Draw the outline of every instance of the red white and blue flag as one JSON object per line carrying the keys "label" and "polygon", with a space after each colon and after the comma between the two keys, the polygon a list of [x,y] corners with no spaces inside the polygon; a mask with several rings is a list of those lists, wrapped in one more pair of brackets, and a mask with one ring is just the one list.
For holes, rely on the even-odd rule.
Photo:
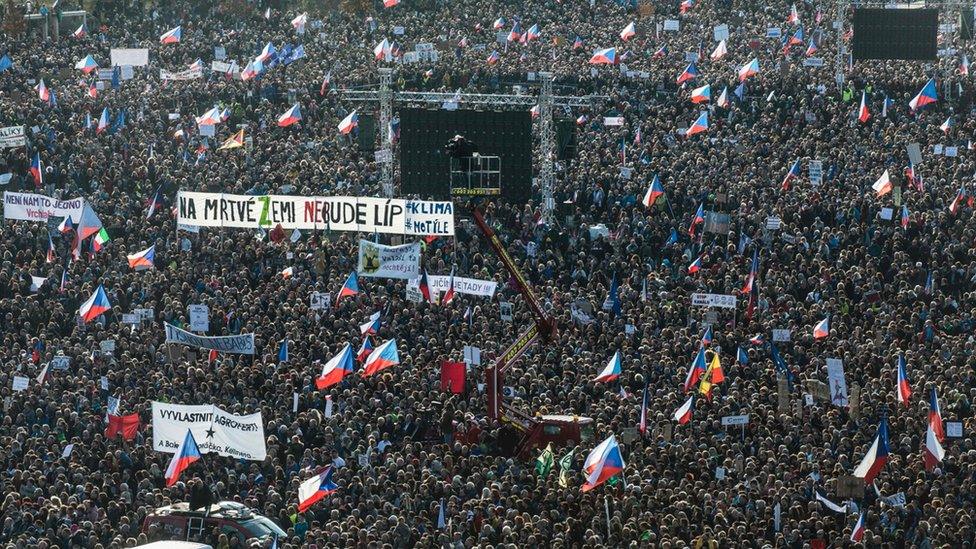
{"label": "red white and blue flag", "polygon": [[910,109],[914,112],[923,107],[929,104],[935,103],[938,99],[935,80],[931,78],[920,91],[909,103]]}
{"label": "red white and blue flag", "polygon": [[723,39],[718,43],[716,47],[710,55],[710,59],[714,61],[718,61],[727,54],[727,42]]}
{"label": "red white and blue flag", "polygon": [[781,185],[782,190],[786,191],[789,190],[791,181],[798,178],[801,172],[800,169],[800,160],[798,157],[792,165],[790,169],[784,178]]}
{"label": "red white and blue flag", "polygon": [[201,459],[201,454],[199,449],[190,429],[187,429],[187,432],[177,451],[173,456],[165,473],[166,487],[172,486],[178,482],[181,473],[189,467],[193,463]]}
{"label": "red white and blue flag", "polygon": [[155,246],[153,245],[146,249],[127,256],[128,263],[131,268],[137,271],[150,269],[154,268]]}
{"label": "red white and blue flag", "polygon": [[318,474],[302,482],[299,487],[298,496],[298,512],[303,513],[311,506],[339,489],[332,479],[333,473],[333,466],[328,466]]}
{"label": "red white and blue flag", "polygon": [[338,129],[341,134],[347,134],[351,133],[354,129],[358,127],[358,115],[356,110],[352,112],[339,123]]}
{"label": "red white and blue flag", "polygon": [[163,44],[179,43],[181,39],[181,26],[177,26],[160,36],[160,43]]}
{"label": "red white and blue flag", "polygon": [[81,70],[83,73],[88,74],[97,69],[99,69],[97,63],[92,55],[88,54],[75,65],[75,68]]}
{"label": "red white and blue flag", "polygon": [[645,207],[649,208],[653,206],[659,197],[665,194],[662,184],[657,174],[655,174],[651,184],[643,198],[642,203]]}
{"label": "red white and blue flag", "polygon": [[344,377],[351,374],[354,370],[353,358],[350,344],[346,343],[340,352],[329,360],[323,367],[321,373],[315,380],[316,388],[322,390],[337,384],[341,382]]}
{"label": "red white and blue flag", "polygon": [[619,446],[613,434],[589,453],[584,462],[582,473],[586,480],[581,490],[586,493],[624,470],[625,465]]}
{"label": "red white and blue flag", "polygon": [[813,331],[813,335],[815,339],[821,339],[825,338],[829,336],[830,329],[829,324],[830,316],[828,315],[814,327]]}
{"label": "red white and blue flag", "polygon": [[691,102],[696,104],[703,103],[709,103],[711,95],[710,90],[710,84],[705,84],[707,85],[692,90],[691,95]]}
{"label": "red white and blue flag", "polygon": [[369,336],[366,336],[357,352],[356,359],[360,362],[364,362],[374,350],[372,342]]}
{"label": "red white and blue flag", "polygon": [[361,335],[376,335],[381,326],[380,312],[376,312],[370,316],[369,320],[365,323],[360,325]]}
{"label": "red white and blue flag", "polygon": [[702,266],[703,256],[699,256],[689,265],[688,270],[688,274],[694,274],[700,271]]}
{"label": "red white and blue flag", "polygon": [[636,35],[636,30],[634,22],[630,22],[620,33],[620,38],[624,41],[628,41],[632,37]]}
{"label": "red white and blue flag", "polygon": [[697,225],[704,222],[704,212],[703,208],[704,204],[701,203],[695,213],[693,217],[688,231],[690,236],[694,237]]}
{"label": "red white and blue flag", "polygon": [[864,535],[865,529],[865,513],[866,512],[862,511],[859,516],[858,520],[854,526],[850,539],[853,542],[858,543],[862,541]]}
{"label": "red white and blue flag", "polygon": [[686,132],[685,137],[690,137],[698,133],[706,132],[708,129],[708,111],[702,111],[699,116]]}
{"label": "red white and blue flag", "polygon": [[96,129],[97,134],[102,132],[107,129],[110,123],[110,116],[108,108],[104,107],[98,122]]}
{"label": "red white and blue flag", "polygon": [[907,376],[906,365],[906,361],[903,354],[899,354],[898,359],[896,384],[897,398],[898,402],[903,404],[907,408],[910,404],[910,397],[912,393]]}
{"label": "red white and blue flag", "polygon": [[301,120],[302,120],[300,106],[297,102],[287,111],[278,117],[277,124],[280,127],[287,127]]}
{"label": "red white and blue flag", "polygon": [[676,78],[676,83],[680,85],[687,81],[695,79],[699,74],[694,62],[691,62]]}
{"label": "red white and blue flag", "polygon": [[375,349],[367,358],[364,364],[364,369],[362,373],[362,377],[367,377],[375,374],[385,369],[399,364],[400,361],[396,344],[396,340],[392,339],[384,343]]}
{"label": "red white and blue flag", "polygon": [[738,78],[741,83],[750,77],[759,73],[760,72],[760,68],[757,57],[750,61],[741,67],[738,71]]}
{"label": "red white and blue flag", "polygon": [[864,479],[865,484],[871,484],[875,478],[883,468],[888,458],[889,452],[889,441],[887,419],[883,417],[879,424],[876,435],[872,443],[864,457],[854,472],[854,476],[860,478]]}
{"label": "red white and blue flag", "polygon": [[589,61],[590,64],[616,64],[616,48],[607,48],[605,49],[600,49],[595,51]]}
{"label": "red white and blue flag", "polygon": [[43,183],[43,168],[40,157],[39,152],[40,151],[36,151],[29,170],[35,183],[35,187],[40,187]]}
{"label": "red white and blue flag", "polygon": [[675,412],[673,415],[673,419],[682,425],[688,423],[692,419],[696,397],[697,393],[693,393]]}
{"label": "red white and blue flag", "polygon": [[858,113],[858,119],[861,123],[865,123],[869,120],[871,116],[866,103],[866,91],[862,91],[862,96]]}
{"label": "red white and blue flag", "polygon": [[706,366],[705,351],[704,346],[701,346],[691,364],[683,386],[685,393],[689,392],[705,373],[707,368]]}
{"label": "red white and blue flag", "polygon": [[91,321],[112,308],[105,291],[102,285],[99,285],[91,297],[80,306],[79,315],[85,323]]}
{"label": "red white and blue flag", "polygon": [[622,364],[619,351],[617,351],[611,358],[610,360],[604,368],[593,381],[606,383],[619,378],[622,372]]}
{"label": "red white and blue flag", "polygon": [[51,96],[50,92],[42,78],[39,82],[35,88],[37,90],[39,99],[46,102],[50,102]]}
{"label": "red white and blue flag", "polygon": [[930,408],[926,433],[926,443],[924,453],[924,461],[926,469],[930,471],[943,460],[945,452],[940,442],[945,439],[945,435],[935,387],[933,386],[931,390],[930,401]]}
{"label": "red white and blue flag", "polygon": [[940,442],[945,440],[945,435],[940,406],[938,400],[936,388],[933,386],[930,393],[930,408],[928,416],[928,421],[935,432],[937,438]]}
{"label": "red white and blue flag", "polygon": [[359,295],[359,291],[358,276],[356,271],[352,271],[344,283],[337,295],[336,303],[338,303],[343,297]]}

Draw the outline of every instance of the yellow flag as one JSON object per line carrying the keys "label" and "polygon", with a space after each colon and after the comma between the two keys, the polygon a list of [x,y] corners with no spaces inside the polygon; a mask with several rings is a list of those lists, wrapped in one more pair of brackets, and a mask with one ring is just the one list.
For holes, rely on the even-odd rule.
{"label": "yellow flag", "polygon": [[242,147],[244,143],[244,130],[242,129],[236,133],[225,141],[218,149],[219,150],[231,149],[236,148]]}

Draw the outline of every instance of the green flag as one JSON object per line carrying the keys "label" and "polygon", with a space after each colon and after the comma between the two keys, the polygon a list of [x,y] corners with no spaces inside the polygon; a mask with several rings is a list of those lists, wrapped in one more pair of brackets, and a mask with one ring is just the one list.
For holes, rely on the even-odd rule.
{"label": "green flag", "polygon": [[554,463],[554,454],[552,451],[551,442],[543,451],[536,461],[536,470],[539,475],[544,477],[547,476],[553,467]]}
{"label": "green flag", "polygon": [[562,487],[568,487],[569,481],[569,469],[571,467],[576,448],[575,447],[559,460],[560,471],[559,484]]}

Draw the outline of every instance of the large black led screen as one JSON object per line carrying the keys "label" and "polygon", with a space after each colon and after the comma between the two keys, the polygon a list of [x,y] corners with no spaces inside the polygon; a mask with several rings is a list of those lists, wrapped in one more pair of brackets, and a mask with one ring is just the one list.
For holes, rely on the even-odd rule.
{"label": "large black led screen", "polygon": [[887,9],[865,8],[854,10],[853,25],[853,56],[855,60],[879,59],[892,60],[937,60],[938,9]]}

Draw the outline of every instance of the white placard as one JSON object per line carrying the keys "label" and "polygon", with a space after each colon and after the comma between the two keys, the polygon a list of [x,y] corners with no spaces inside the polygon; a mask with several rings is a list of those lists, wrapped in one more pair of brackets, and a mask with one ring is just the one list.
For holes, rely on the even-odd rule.
{"label": "white placard", "polygon": [[52,358],[50,362],[50,366],[52,370],[68,370],[70,363],[70,358],[66,356],[62,355],[57,355]]}
{"label": "white placard", "polygon": [[71,455],[73,451],[74,445],[74,443],[70,443],[64,448],[61,457],[64,458],[69,458]]}
{"label": "white placard", "polygon": [[25,391],[28,388],[29,380],[27,377],[19,376],[14,376],[13,381],[12,389],[17,392]]}
{"label": "white placard", "polygon": [[264,430],[261,412],[242,416],[231,414],[213,405],[187,405],[153,402],[152,409],[153,450],[170,454],[175,453],[185,437],[187,429],[191,430],[202,455],[213,452],[222,456],[254,461],[263,461],[266,457]]}
{"label": "white placard", "polygon": [[716,480],[721,480],[725,479],[726,473],[726,469],[723,467],[716,467],[715,470],[715,476]]}
{"label": "white placard", "polygon": [[60,217],[70,217],[76,222],[80,220],[85,201],[81,198],[67,199],[57,199],[37,194],[4,191],[3,196],[3,217],[7,220],[18,220],[46,222],[49,216]]}
{"label": "white placard", "polygon": [[765,228],[769,230],[777,230],[781,228],[782,222],[780,218],[776,216],[767,217],[765,224]]}
{"label": "white placard", "polygon": [[470,365],[481,365],[481,349],[478,347],[467,345],[465,345],[463,349],[464,355],[464,362]]}
{"label": "white placard", "polygon": [[404,35],[406,29],[402,26],[396,26],[394,27],[393,28],[393,34],[396,35]]}
{"label": "white placard", "polygon": [[108,391],[109,389],[109,381],[107,377],[108,376],[100,376],[100,386],[101,390]]}
{"label": "white placard", "polygon": [[223,61],[226,57],[226,49],[222,46],[214,46],[213,50],[214,54],[214,59],[218,61]]}
{"label": "white placard", "polygon": [[815,57],[811,57],[803,60],[803,66],[808,67],[821,67],[825,64],[822,58]]}
{"label": "white placard", "polygon": [[945,421],[946,432],[946,436],[950,438],[963,438],[963,423],[956,421]]}
{"label": "white placard", "polygon": [[219,352],[241,354],[254,354],[255,350],[253,333],[228,336],[200,336],[165,323],[166,343],[173,343],[218,351]]}
{"label": "white placard", "polygon": [[749,415],[747,414],[745,415],[723,416],[721,419],[721,424],[724,426],[730,426],[745,425],[749,423]]}
{"label": "white placard", "polygon": [[190,321],[190,331],[197,332],[203,332],[205,333],[209,331],[209,307],[204,304],[190,304],[188,307],[188,313]]}
{"label": "white placard", "polygon": [[310,296],[310,309],[315,310],[326,310],[330,308],[331,298],[329,293],[313,291]]}
{"label": "white placard", "polygon": [[297,414],[299,402],[299,393],[297,392],[293,392],[293,401],[292,412]]}
{"label": "white placard", "polygon": [[104,340],[99,343],[99,347],[101,352],[109,355],[113,354],[116,348],[116,341],[113,339],[109,340]]}
{"label": "white placard", "polygon": [[791,339],[791,329],[773,329],[772,332],[774,342],[789,342]]}
{"label": "white placard", "polygon": [[499,302],[500,316],[503,321],[509,322],[513,322],[512,305],[510,302]]}
{"label": "white placard", "polygon": [[678,20],[670,19],[666,19],[663,23],[663,31],[679,31],[680,27],[680,23]]}
{"label": "white placard", "polygon": [[958,147],[954,146],[947,146],[944,150],[944,155],[947,157],[957,157],[958,155]]}
{"label": "white placard", "polygon": [[804,394],[804,399],[806,407],[807,406],[813,406],[814,404],[814,399],[813,395],[806,393],[808,394]]}
{"label": "white placard", "polygon": [[828,377],[828,387],[831,397],[831,403],[836,406],[845,407],[849,405],[848,391],[843,363],[842,359],[831,358],[827,358],[826,362]]}
{"label": "white placard", "polygon": [[135,48],[131,49],[121,48],[110,48],[110,62],[112,66],[144,66],[148,65],[149,50],[146,48]]}
{"label": "white placard", "polygon": [[880,218],[884,220],[891,220],[893,217],[893,209],[889,207],[882,207],[879,213]]}
{"label": "white placard", "polygon": [[122,324],[128,324],[133,325],[140,324],[141,320],[140,315],[133,313],[122,313]]}
{"label": "white placard", "polygon": [[138,308],[133,310],[133,313],[138,314],[142,320],[150,322],[154,320],[154,309],[150,308]]}
{"label": "white placard", "polygon": [[733,295],[721,294],[693,293],[691,297],[691,305],[699,307],[713,307],[735,309],[737,301],[737,296]]}
{"label": "white placard", "polygon": [[423,301],[423,294],[420,292],[418,287],[413,286],[408,283],[405,289],[405,298],[409,301],[413,303],[419,303]]}
{"label": "white placard", "polygon": [[333,415],[333,401],[331,396],[326,396],[326,403],[324,413],[325,418],[331,418]]}
{"label": "white placard", "polygon": [[26,145],[26,140],[25,127],[22,125],[18,126],[0,127],[0,148],[14,148]]}
{"label": "white placard", "polygon": [[933,147],[933,151],[935,155],[941,155],[943,154],[944,146],[943,144],[935,144]]}
{"label": "white placard", "polygon": [[[454,276],[454,291],[459,294],[490,298],[494,296],[497,288],[497,283],[493,281],[476,279],[464,277],[460,277]],[[449,275],[428,275],[428,285],[432,293],[437,294],[441,292],[445,292],[450,288],[451,278]],[[419,288],[419,277],[409,281],[407,285]]]}
{"label": "white placard", "polygon": [[917,166],[922,163],[921,151],[921,147],[919,143],[911,143],[905,147],[909,157],[909,158],[912,163]]}
{"label": "white placard", "polygon": [[420,242],[397,246],[391,246],[380,244],[367,240],[361,239],[359,243],[357,271],[360,276],[369,277],[403,279],[411,279],[419,277],[419,266],[421,251]]}
{"label": "white placard", "polygon": [[816,186],[822,184],[822,178],[823,174],[822,161],[818,160],[810,160],[808,168],[808,174],[811,185]]}
{"label": "white placard", "polygon": [[624,117],[617,116],[615,117],[604,117],[604,126],[623,126],[624,122]]}
{"label": "white placard", "polygon": [[253,196],[179,191],[177,199],[177,223],[206,227],[262,228],[269,229],[279,224],[285,229],[349,231],[367,233],[431,236],[454,236],[454,207],[451,201],[429,201],[360,197],[311,197],[276,195]]}
{"label": "white placard", "polygon": [[729,36],[729,28],[727,24],[721,24],[713,27],[713,39],[717,42],[724,40],[728,40]]}
{"label": "white placard", "polygon": [[216,134],[215,125],[209,124],[205,124],[203,125],[199,125],[198,129],[200,136],[207,137],[215,137]]}
{"label": "white placard", "polygon": [[766,38],[780,38],[782,34],[781,29],[777,27],[767,27]]}

